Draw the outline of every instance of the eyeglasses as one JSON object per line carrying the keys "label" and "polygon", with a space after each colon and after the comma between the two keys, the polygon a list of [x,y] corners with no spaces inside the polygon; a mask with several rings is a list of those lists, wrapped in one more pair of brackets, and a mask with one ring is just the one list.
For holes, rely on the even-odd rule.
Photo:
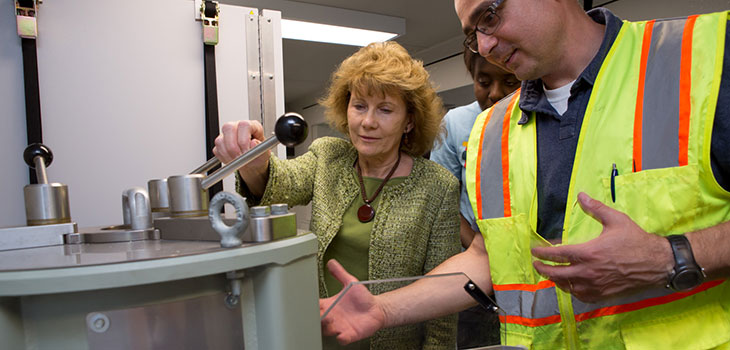
{"label": "eyeglasses", "polygon": [[474,53],[478,54],[478,45],[477,34],[478,32],[486,35],[491,35],[496,32],[501,22],[501,17],[497,14],[496,10],[505,0],[496,0],[479,16],[473,30],[468,34],[463,43],[464,46]]}

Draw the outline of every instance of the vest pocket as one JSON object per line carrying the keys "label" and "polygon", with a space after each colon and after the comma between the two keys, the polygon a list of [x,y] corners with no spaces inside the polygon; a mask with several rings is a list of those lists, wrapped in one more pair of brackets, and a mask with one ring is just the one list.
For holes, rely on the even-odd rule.
{"label": "vest pocket", "polygon": [[478,225],[484,238],[486,248],[489,253],[492,279],[494,284],[537,284],[541,279],[532,265],[534,258],[530,252],[531,248],[548,244],[536,233],[530,227],[527,215],[523,214],[518,214],[514,216],[492,219],[478,220]]}
{"label": "vest pocket", "polygon": [[[533,324],[535,322],[544,322],[542,313],[538,309],[545,306],[543,301],[530,296],[535,295],[546,295],[541,289],[549,288],[539,283],[546,281],[536,271],[532,264],[534,258],[531,253],[531,248],[540,245],[548,245],[545,241],[531,229],[527,214],[518,214],[510,217],[480,220],[477,223],[484,237],[485,245],[488,252],[491,270],[491,276],[495,291],[496,300],[502,309],[500,313],[502,343],[510,345],[521,345],[530,348],[534,346],[533,339],[536,330],[546,327]],[[554,323],[547,326],[559,328],[559,323]],[[559,338],[560,332],[549,332]],[[551,300],[557,305],[553,292]],[[554,314],[558,314],[556,305]]]}
{"label": "vest pocket", "polygon": [[[626,325],[621,326],[621,336],[628,350],[641,349],[711,349],[730,342],[730,322],[727,318],[727,314],[721,306],[716,303],[712,303],[696,308],[686,312],[669,317],[659,318],[645,323]],[[674,336],[667,336],[669,332]]]}
{"label": "vest pocket", "polygon": [[605,194],[603,198],[608,198],[607,205],[625,213],[643,229],[648,232],[664,235],[674,233],[684,233],[695,228],[695,217],[702,212],[705,208],[700,191],[699,178],[699,169],[697,165],[687,165],[680,167],[653,169],[616,176],[614,189],[616,200],[615,204],[610,201],[611,195],[610,179],[604,177],[603,182]]}

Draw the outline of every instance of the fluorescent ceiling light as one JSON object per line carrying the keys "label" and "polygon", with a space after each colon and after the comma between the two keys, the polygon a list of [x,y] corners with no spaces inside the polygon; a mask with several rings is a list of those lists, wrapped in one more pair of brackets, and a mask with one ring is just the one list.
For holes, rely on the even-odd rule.
{"label": "fluorescent ceiling light", "polygon": [[282,37],[288,39],[311,41],[357,46],[365,46],[373,42],[383,42],[398,36],[398,34],[339,26],[300,21],[284,19],[281,22]]}

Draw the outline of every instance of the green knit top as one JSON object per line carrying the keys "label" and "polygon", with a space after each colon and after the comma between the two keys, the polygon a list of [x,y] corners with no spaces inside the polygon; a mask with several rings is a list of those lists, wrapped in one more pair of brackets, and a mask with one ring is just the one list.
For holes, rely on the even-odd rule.
{"label": "green knit top", "polygon": [[[460,252],[459,227],[459,182],[450,172],[433,162],[421,157],[414,157],[413,167],[410,174],[400,183],[383,189],[379,195],[380,199],[370,235],[370,249],[368,255],[368,280],[424,275],[450,256]],[[318,261],[320,296],[325,297],[329,294],[324,281],[324,253],[342,225],[345,211],[360,192],[358,180],[352,169],[357,153],[351,142],[339,138],[325,137],[314,141],[306,154],[287,161],[271,156],[269,164],[269,178],[260,204],[287,203],[290,207],[312,203],[312,216],[309,229],[319,237]],[[370,340],[370,349],[454,349],[456,336],[456,314],[423,323],[379,330]],[[397,288],[392,284],[377,284],[370,287],[371,292],[378,294]],[[241,193],[248,198],[250,205],[257,205],[249,193]],[[239,193],[246,188],[238,184]]]}
{"label": "green knit top", "polygon": [[[352,275],[360,280],[368,280],[368,260],[370,237],[373,225],[373,221],[363,223],[358,219],[357,211],[364,203],[361,192],[358,194],[349,205],[343,216],[343,224],[325,251],[323,261],[324,265],[331,259],[335,259]],[[332,296],[339,292],[343,287],[340,282],[329,273],[324,274],[328,296]],[[383,179],[368,177],[363,177],[363,182],[368,198],[372,196],[383,181]],[[396,177],[391,179],[384,185],[384,189],[404,181],[406,177]],[[377,216],[380,197],[379,195],[371,203]],[[353,167],[353,172],[357,171]]]}

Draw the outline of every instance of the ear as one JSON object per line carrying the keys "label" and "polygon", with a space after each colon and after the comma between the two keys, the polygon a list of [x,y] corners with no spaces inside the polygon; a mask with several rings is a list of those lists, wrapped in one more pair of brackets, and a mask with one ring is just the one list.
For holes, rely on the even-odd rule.
{"label": "ear", "polygon": [[405,133],[407,133],[413,130],[414,126],[413,116],[410,113],[407,118],[408,118],[408,121],[405,127],[404,132]]}

